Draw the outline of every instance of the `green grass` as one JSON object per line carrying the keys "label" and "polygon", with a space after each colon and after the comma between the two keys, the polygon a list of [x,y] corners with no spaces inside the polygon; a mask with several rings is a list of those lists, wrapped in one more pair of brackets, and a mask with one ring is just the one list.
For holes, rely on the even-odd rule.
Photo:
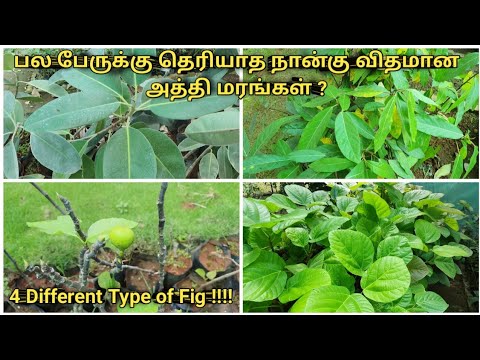
{"label": "green grass", "polygon": [[[59,203],[55,194],[59,193],[69,199],[76,214],[81,221],[82,229],[86,232],[91,224],[102,218],[121,217],[140,223],[135,229],[136,239],[135,245],[145,252],[155,253],[158,236],[158,219],[156,203],[161,183],[39,183],[40,187]],[[29,183],[4,183],[4,247],[16,260],[21,267],[43,261],[56,266],[62,271],[76,265],[78,253],[82,245],[76,238],[60,235],[48,235],[26,226],[26,222],[41,221],[54,219],[61,214]],[[238,233],[239,215],[239,185],[235,183],[170,183],[165,197],[166,231],[167,241],[173,238],[179,242],[194,239],[208,240]],[[4,256],[4,265],[13,270],[11,262]]]}

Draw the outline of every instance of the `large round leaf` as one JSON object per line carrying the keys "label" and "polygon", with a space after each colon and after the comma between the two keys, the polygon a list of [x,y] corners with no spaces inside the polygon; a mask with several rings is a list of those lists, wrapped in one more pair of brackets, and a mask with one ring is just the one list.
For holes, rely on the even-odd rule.
{"label": "large round leaf", "polygon": [[378,244],[377,251],[377,258],[388,256],[396,256],[402,258],[406,265],[411,261],[413,257],[413,253],[408,241],[405,237],[397,235],[386,238]]}
{"label": "large round leaf", "polygon": [[313,202],[313,196],[311,191],[305,187],[293,184],[294,185],[288,185],[284,188],[287,195],[289,199],[290,199],[295,203],[301,205],[307,205]]}
{"label": "large round leaf", "polygon": [[239,143],[239,111],[224,111],[226,112],[221,112],[202,116],[192,122],[185,130],[185,134],[190,138],[200,143],[219,146]]}
{"label": "large round leaf", "polygon": [[301,296],[313,289],[332,284],[331,282],[329,274],[325,269],[311,269],[307,268],[299,272],[293,276],[289,279],[288,279],[286,287],[283,293],[279,297],[280,302],[284,303],[298,299]]}
{"label": "large round leaf", "polygon": [[370,312],[374,312],[373,307],[367,299],[360,294],[351,294],[347,288],[333,285],[329,285],[315,289],[304,295],[291,307],[290,312],[316,312],[320,313],[327,312],[343,312],[347,313]]}
{"label": "large round leaf", "polygon": [[332,249],[338,259],[347,270],[356,275],[363,275],[364,271],[372,264],[374,255],[374,249],[372,241],[364,234],[356,231],[348,230],[336,230],[329,233],[329,241]]}
{"label": "large round leaf", "polygon": [[307,230],[303,228],[295,227],[290,227],[285,230],[285,233],[288,239],[290,239],[293,245],[300,247],[304,247],[308,244],[309,240],[309,234]]}
{"label": "large round leaf", "polygon": [[285,264],[284,260],[277,254],[269,251],[260,250],[260,254],[252,264],[244,268],[243,277],[243,301],[253,301],[258,302],[275,299],[281,294],[285,286],[287,279],[287,275],[284,270]]}
{"label": "large round leaf", "polygon": [[157,164],[157,178],[166,179],[180,179],[185,178],[185,164],[181,152],[173,141],[164,133],[147,128],[138,129],[148,140],[154,151]]}
{"label": "large round leaf", "polygon": [[389,216],[391,212],[391,211],[386,201],[383,199],[378,195],[372,192],[364,192],[363,195],[363,199],[365,203],[370,205],[374,207],[378,218],[384,218]]}
{"label": "large round leaf", "polygon": [[80,169],[82,164],[80,156],[71,143],[70,143],[58,134],[47,132],[36,132],[30,134],[30,142],[32,154],[42,165],[55,172],[65,174],[70,174],[74,173]]}
{"label": "large round leaf", "polygon": [[424,310],[429,313],[443,313],[449,306],[441,296],[431,291],[427,291],[422,293],[415,295],[415,301],[417,305]]}
{"label": "large round leaf", "polygon": [[366,297],[377,302],[386,303],[393,301],[403,296],[407,291],[410,285],[410,274],[407,267],[401,258],[392,256],[386,256],[374,262],[365,273],[361,280],[361,286]]}
{"label": "large round leaf", "polygon": [[157,172],[157,162],[154,151],[152,147],[144,135],[138,130],[131,127],[126,127],[117,131],[108,142],[103,157],[103,178],[119,178],[123,179],[144,178],[156,178]]}
{"label": "large round leaf", "polygon": [[243,226],[251,226],[260,223],[265,223],[270,221],[271,217],[267,207],[264,205],[252,200],[244,198],[243,201]]}

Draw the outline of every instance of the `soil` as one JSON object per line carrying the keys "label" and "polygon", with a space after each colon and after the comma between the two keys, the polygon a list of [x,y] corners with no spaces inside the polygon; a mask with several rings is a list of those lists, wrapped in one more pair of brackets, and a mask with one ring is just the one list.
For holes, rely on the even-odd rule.
{"label": "soil", "polygon": [[[158,261],[156,256],[134,252],[128,261],[124,261],[125,265],[135,266],[151,272],[128,268],[124,272],[124,286],[121,291],[153,292],[159,278],[158,271]],[[233,288],[234,300],[232,304],[208,304],[202,308],[198,308],[190,304],[174,304],[165,306],[165,312],[239,312],[239,282],[238,273],[234,276],[230,276],[206,286],[203,290],[207,291],[213,288]],[[232,271],[237,269],[232,266],[233,262],[230,258],[230,250],[227,248],[222,251],[224,257],[220,258],[215,254],[210,254],[209,251],[217,251],[220,246],[230,246],[232,250],[238,253],[238,235],[223,239],[222,242],[216,241],[207,241],[206,246],[202,246],[202,257],[209,260],[219,268],[225,270],[230,267]],[[37,279],[33,273],[19,273],[5,269],[5,277],[8,283],[8,289],[15,289],[42,288],[53,287],[62,288],[44,279]],[[34,313],[45,312],[71,312],[74,305],[50,304],[15,304],[4,296],[4,306],[5,312],[30,312]],[[177,289],[184,288],[197,288],[207,282],[195,273],[195,267],[191,264],[198,261],[188,257],[180,256],[176,259],[180,260],[190,266],[180,280],[170,284]],[[110,270],[109,266],[94,263],[90,269],[88,286],[93,289],[98,288],[96,278],[100,273]],[[112,264],[116,255],[110,250],[104,249],[98,257]],[[73,281],[78,281],[79,272],[77,267],[65,271],[63,275]],[[107,312],[116,312],[116,305],[108,303],[106,307]],[[178,267],[169,269],[165,269],[179,274]],[[62,287],[66,292],[77,291],[70,288]],[[84,309],[88,312],[93,311],[93,307],[89,308],[85,305]]]}
{"label": "soil", "polygon": [[450,287],[440,284],[436,284],[429,286],[429,291],[433,291],[442,297],[449,305],[449,306],[446,312],[478,312],[478,301],[476,304],[476,311],[473,306],[469,304],[465,286],[464,280],[462,275],[457,275],[454,280],[450,280]]}
{"label": "soil", "polygon": [[227,270],[232,263],[231,257],[231,253],[227,246],[226,246],[220,242],[214,241],[210,241],[203,245],[199,252],[198,259],[199,264],[208,272],[209,271],[223,272]]}

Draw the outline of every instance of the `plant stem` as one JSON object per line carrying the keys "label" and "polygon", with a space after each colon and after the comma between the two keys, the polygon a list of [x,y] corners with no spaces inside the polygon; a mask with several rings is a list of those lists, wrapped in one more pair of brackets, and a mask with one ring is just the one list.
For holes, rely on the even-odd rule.
{"label": "plant stem", "polygon": [[195,167],[200,161],[213,147],[211,144],[210,146],[205,149],[197,158],[188,169],[186,173],[186,177],[188,178],[188,177]]}
{"label": "plant stem", "polygon": [[62,215],[66,215],[67,214],[52,198],[35,183],[34,182],[30,182],[30,184],[34,187],[59,211]]}
{"label": "plant stem", "polygon": [[70,280],[56,272],[54,268],[46,265],[42,265],[40,266],[36,265],[34,266],[30,266],[25,270],[28,272],[34,272],[39,279],[47,279],[59,286],[65,286],[73,288],[79,291],[86,292],[97,291],[82,285],[78,282],[75,282]]}
{"label": "plant stem", "polygon": [[[159,224],[158,222],[159,240],[159,251],[158,255],[159,267],[159,278],[158,282],[157,291],[163,291],[164,287],[165,273],[165,265],[167,253],[164,236],[165,219],[164,206],[164,200],[166,191],[168,186],[168,182],[163,182],[160,191],[157,203]],[[163,312],[163,308],[161,305],[159,308],[159,312]]]}
{"label": "plant stem", "polygon": [[85,241],[86,243],[86,237],[85,233],[81,230],[80,223],[73,210],[69,201],[69,200],[57,193],[57,195],[63,204],[66,210],[66,214],[68,214],[72,220],[74,224],[75,228],[75,230],[84,243]]}

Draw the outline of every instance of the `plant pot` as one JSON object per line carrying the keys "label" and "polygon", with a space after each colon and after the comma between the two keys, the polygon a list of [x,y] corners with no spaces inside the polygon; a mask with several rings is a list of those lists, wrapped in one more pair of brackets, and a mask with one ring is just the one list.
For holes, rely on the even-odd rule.
{"label": "plant pot", "polygon": [[221,274],[226,272],[231,266],[233,264],[231,258],[231,253],[227,245],[223,243],[216,241],[210,240],[203,245],[196,251],[194,255],[195,263],[195,268],[201,268],[205,270],[205,272],[213,271],[217,271],[217,276]]}
{"label": "plant pot", "polygon": [[177,253],[177,255],[171,254],[168,255],[166,264],[165,269],[166,274],[165,279],[165,288],[167,289],[173,286],[187,276],[193,265],[193,261],[191,255],[185,252]]}

